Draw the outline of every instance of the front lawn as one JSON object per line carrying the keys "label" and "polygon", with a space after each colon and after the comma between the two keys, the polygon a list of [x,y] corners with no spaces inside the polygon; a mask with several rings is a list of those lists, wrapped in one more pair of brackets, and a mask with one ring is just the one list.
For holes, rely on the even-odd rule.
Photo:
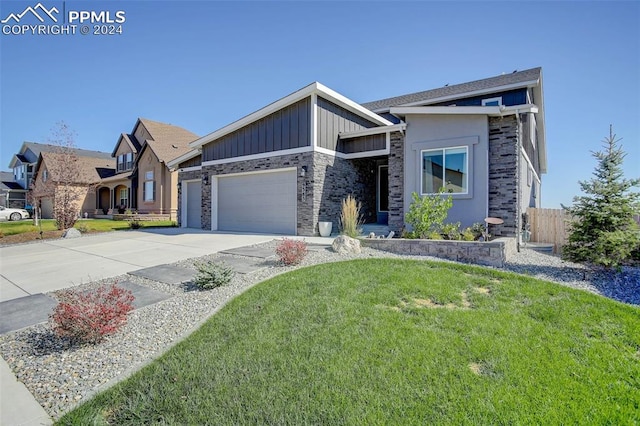
{"label": "front lawn", "polygon": [[420,261],[374,259],[320,265],[281,275],[262,283],[232,301],[191,336],[139,372],[63,417],[58,424],[542,424],[632,424],[640,422],[640,309],[601,297],[526,277],[482,268]]}
{"label": "front lawn", "polygon": [[[44,239],[51,238],[57,238],[61,236],[62,232],[57,230],[55,220],[51,219],[41,219],[41,226],[33,226],[33,220],[13,221],[0,222],[0,244],[25,242],[40,239],[40,230]],[[126,229],[130,228],[128,221],[116,221],[108,219],[79,219],[73,227],[87,233],[104,232]],[[154,227],[165,227],[174,226],[175,222],[169,221],[140,221],[141,228]],[[5,237],[17,236],[12,238]]]}

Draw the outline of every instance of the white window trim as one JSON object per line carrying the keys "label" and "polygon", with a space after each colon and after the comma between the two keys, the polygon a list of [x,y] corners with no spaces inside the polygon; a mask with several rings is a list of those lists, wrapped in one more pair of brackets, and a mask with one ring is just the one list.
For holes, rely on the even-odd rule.
{"label": "white window trim", "polygon": [[[465,176],[465,184],[466,192],[444,192],[439,195],[453,195],[451,196],[460,195],[469,195],[469,174],[470,170],[469,163],[470,156],[469,155],[469,146],[461,145],[463,146],[455,146],[439,148],[433,148],[420,150],[419,158],[420,162],[420,166],[419,170],[420,176],[420,195],[437,195],[440,193],[430,193],[424,192],[423,185],[424,181],[423,172],[424,174],[423,165],[423,154],[426,152],[442,151],[445,162],[443,166],[443,173],[446,168],[446,150],[463,149],[465,150],[466,171]],[[443,184],[445,183],[443,174]],[[442,188],[446,188],[444,185]]]}
{"label": "white window trim", "polygon": [[[489,106],[486,104],[497,101],[498,102],[498,106],[502,106],[502,97],[494,97],[492,98],[482,99],[482,106]],[[491,106],[493,106],[492,104]]]}

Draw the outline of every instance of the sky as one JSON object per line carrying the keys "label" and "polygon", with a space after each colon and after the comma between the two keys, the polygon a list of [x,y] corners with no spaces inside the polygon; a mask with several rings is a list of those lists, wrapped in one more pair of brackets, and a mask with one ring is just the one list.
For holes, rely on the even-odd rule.
{"label": "sky", "polygon": [[[208,134],[305,86],[316,80],[358,103],[476,80],[539,66],[543,67],[548,173],[542,176],[542,207],[553,208],[571,204],[573,197],[581,192],[577,181],[591,178],[596,162],[590,152],[600,150],[611,123],[627,155],[623,166],[627,178],[640,177],[640,1],[573,2],[448,2],[360,1],[346,2],[88,1],[40,1],[48,11],[55,6],[68,21],[72,12],[102,12],[103,21],[111,20],[120,34],[92,34],[103,24],[75,20],[76,34],[0,34],[0,169],[5,170],[24,141],[47,142],[57,122],[63,121],[75,131],[77,147],[112,152],[120,134],[131,132],[138,117],[174,124],[200,135]],[[39,2],[1,0],[0,20]],[[32,15],[25,15],[19,24],[40,24]],[[88,24],[89,34],[81,34],[82,24]]]}

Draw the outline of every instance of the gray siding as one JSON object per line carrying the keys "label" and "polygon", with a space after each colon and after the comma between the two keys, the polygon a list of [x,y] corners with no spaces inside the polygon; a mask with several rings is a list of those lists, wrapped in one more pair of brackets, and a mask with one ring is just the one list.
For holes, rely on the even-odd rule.
{"label": "gray siding", "polygon": [[[407,119],[406,139],[404,157],[404,202],[403,211],[408,213],[412,199],[412,192],[421,193],[422,167],[422,150],[447,148],[452,147],[466,147],[468,156],[468,192],[464,194],[452,194],[453,204],[447,215],[446,223],[460,222],[464,228],[478,222],[482,222],[487,215],[488,204],[487,195],[488,189],[487,185],[488,175],[487,155],[489,148],[489,130],[487,117],[483,115],[409,115]],[[498,157],[492,161],[502,162]],[[392,163],[390,158],[390,168]]]}
{"label": "gray siding", "polygon": [[379,150],[386,149],[386,134],[384,134],[371,135],[359,137],[358,138],[342,139],[338,140],[337,149],[338,152],[349,154],[350,153],[355,153]]}
{"label": "gray siding", "polygon": [[204,146],[203,148],[202,161],[210,161],[296,148],[310,146],[311,142],[310,131],[310,98],[306,98],[300,101],[288,106]]}
{"label": "gray siding", "polygon": [[318,146],[324,148],[331,150],[336,151],[338,147],[338,134],[342,132],[349,132],[362,130],[377,126],[376,124],[321,97],[318,97]]}
{"label": "gray siding", "polygon": [[198,154],[198,156],[180,163],[178,168],[185,168],[199,166],[201,165],[202,156]]}

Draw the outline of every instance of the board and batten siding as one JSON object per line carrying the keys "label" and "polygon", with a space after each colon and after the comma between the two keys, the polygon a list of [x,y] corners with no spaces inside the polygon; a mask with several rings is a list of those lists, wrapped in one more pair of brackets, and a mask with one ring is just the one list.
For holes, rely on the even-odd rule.
{"label": "board and batten siding", "polygon": [[244,156],[304,147],[311,145],[310,119],[311,112],[311,99],[308,97],[247,125],[204,146],[202,156],[203,162]]}
{"label": "board and batten siding", "polygon": [[350,132],[362,130],[369,128],[376,127],[376,124],[325,99],[319,96],[317,100],[318,112],[318,130],[317,134],[319,147],[335,151],[338,150],[338,134],[342,132]]}
{"label": "board and batten siding", "polygon": [[178,168],[184,168],[200,166],[202,161],[202,159],[201,155],[199,155],[191,159],[185,161],[179,164]]}
{"label": "board and batten siding", "polygon": [[434,104],[432,106],[447,106],[451,105],[462,106],[482,106],[482,100],[485,99],[500,97],[502,98],[502,105],[507,106],[521,105],[527,103],[527,89],[517,89],[513,90],[488,94],[466,98],[451,100]]}
{"label": "board and batten siding", "polygon": [[382,150],[386,148],[386,133],[370,135],[355,138],[343,139],[338,140],[337,151],[346,154]]}

